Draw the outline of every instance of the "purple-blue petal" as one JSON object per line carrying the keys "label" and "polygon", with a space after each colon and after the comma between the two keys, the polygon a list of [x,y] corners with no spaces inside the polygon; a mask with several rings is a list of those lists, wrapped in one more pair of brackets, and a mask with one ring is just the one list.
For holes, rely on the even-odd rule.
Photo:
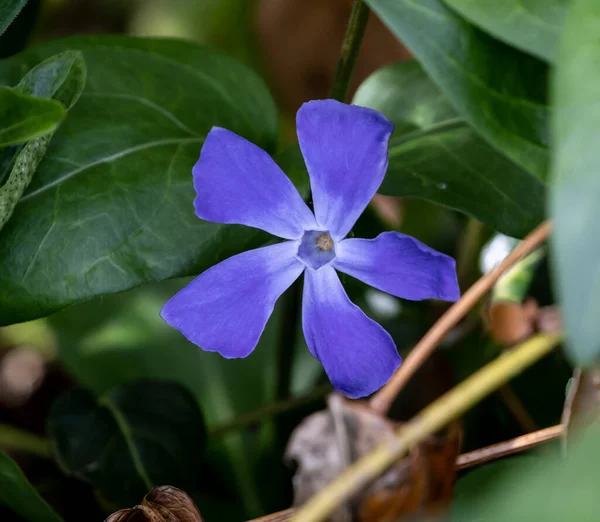
{"label": "purple-blue petal", "polygon": [[447,301],[456,301],[461,297],[458,284],[454,259],[431,248],[412,237],[396,232],[384,232],[374,239],[347,239],[336,245],[336,257],[332,265],[337,269],[371,286],[395,296],[410,300],[420,300],[432,298]]}
{"label": "purple-blue petal", "polygon": [[161,312],[161,316],[167,323],[181,331],[186,338],[206,351],[217,352],[227,358],[247,357],[256,346],[278,298],[302,273],[304,265],[294,257],[298,247],[297,242],[284,242],[278,244],[249,251],[229,258],[205,271],[166,303]]}
{"label": "purple-blue petal", "polygon": [[316,219],[321,226],[330,231],[336,241],[345,237],[364,210],[382,183],[388,165],[388,141],[393,129],[393,124],[377,111],[361,107],[341,103],[334,100],[321,100],[306,102],[297,112],[297,131],[299,142],[310,177]]}
{"label": "purple-blue petal", "polygon": [[387,382],[402,362],[391,336],[379,325],[364,314],[361,309],[350,301],[334,269],[330,266],[326,266],[316,271],[308,268],[305,272],[303,300],[303,330],[307,344],[312,354],[320,360],[333,386],[347,397],[358,398],[372,394]]}
{"label": "purple-blue petal", "polygon": [[306,229],[317,228],[314,216],[289,179],[266,152],[240,136],[223,128],[214,127],[207,136],[202,148],[200,158],[193,168],[193,178],[197,196],[194,202],[196,213],[201,219],[225,224],[241,224],[261,229],[280,237],[288,239],[298,239]]}

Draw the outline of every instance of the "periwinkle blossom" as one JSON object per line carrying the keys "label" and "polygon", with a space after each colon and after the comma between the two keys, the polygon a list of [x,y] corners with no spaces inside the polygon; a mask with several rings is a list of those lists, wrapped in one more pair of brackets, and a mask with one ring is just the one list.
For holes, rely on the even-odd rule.
{"label": "periwinkle blossom", "polygon": [[336,272],[340,271],[384,292],[409,300],[437,299],[451,301],[459,298],[454,260],[426,246],[412,237],[395,232],[384,232],[374,239],[345,238],[382,183],[387,167],[387,146],[394,125],[377,111],[330,100],[306,102],[297,113],[297,131],[299,143],[310,177],[314,210],[313,214],[292,183],[266,152],[243,138],[223,128],[212,128],[205,141],[199,160],[193,168],[193,179],[197,196],[194,202],[197,217],[208,221],[257,227],[286,241],[238,254],[206,270],[165,304],[161,313],[162,318],[203,350],[217,352],[227,358],[246,357],[254,350],[279,297],[304,272],[302,327],[310,353],[321,362],[333,386],[348,397],[357,398],[371,394],[385,384],[402,362],[394,342],[386,331],[349,300]]}

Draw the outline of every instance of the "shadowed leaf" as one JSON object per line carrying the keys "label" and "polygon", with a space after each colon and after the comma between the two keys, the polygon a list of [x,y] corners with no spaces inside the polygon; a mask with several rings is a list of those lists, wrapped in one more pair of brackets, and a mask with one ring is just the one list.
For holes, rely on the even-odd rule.
{"label": "shadowed leaf", "polygon": [[201,413],[194,399],[186,389],[175,383],[155,381],[141,381],[121,385],[96,399],[86,390],[74,390],[64,393],[54,404],[48,420],[48,430],[57,459],[65,471],[87,480],[99,489],[107,500],[118,507],[132,504],[156,484],[171,483],[191,491],[196,487],[204,447],[205,429]]}
{"label": "shadowed leaf", "polygon": [[3,452],[0,452],[0,503],[6,505],[26,519],[29,522],[62,522],[62,520],[37,492],[29,482],[15,462]]}

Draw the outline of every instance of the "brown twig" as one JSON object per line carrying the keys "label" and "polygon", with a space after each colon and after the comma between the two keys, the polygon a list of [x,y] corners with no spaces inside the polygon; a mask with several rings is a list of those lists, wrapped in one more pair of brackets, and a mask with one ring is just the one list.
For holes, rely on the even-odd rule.
{"label": "brown twig", "polygon": [[482,277],[465,292],[461,299],[448,309],[438,320],[422,339],[418,342],[390,381],[374,395],[370,401],[370,407],[380,414],[385,415],[400,392],[408,381],[430,355],[444,337],[473,307],[504,273],[508,269],[546,240],[550,234],[551,228],[550,222],[546,221],[540,225],[532,232],[496,267]]}
{"label": "brown twig", "polygon": [[460,455],[457,459],[457,468],[461,470],[476,466],[494,460],[526,450],[560,437],[563,433],[563,425],[557,425],[552,427],[544,429],[518,437],[514,439],[489,446]]}
{"label": "brown twig", "polygon": [[527,410],[521,400],[508,383],[500,388],[497,392],[507,408],[525,433],[535,432],[540,429],[531,415]]}

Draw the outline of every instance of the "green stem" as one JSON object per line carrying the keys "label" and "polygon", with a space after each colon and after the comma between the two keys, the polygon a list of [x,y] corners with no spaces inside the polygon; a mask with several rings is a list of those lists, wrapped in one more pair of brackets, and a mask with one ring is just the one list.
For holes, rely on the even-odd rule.
{"label": "green stem", "polygon": [[239,416],[229,423],[209,429],[209,436],[220,436],[232,431],[241,429],[251,425],[258,424],[279,414],[304,406],[322,398],[332,390],[331,385],[327,383],[316,388],[309,393],[305,395],[286,400],[273,403],[252,412]]}
{"label": "green stem", "polygon": [[482,244],[482,238],[484,230],[484,225],[480,222],[470,217],[466,226],[460,240],[456,264],[457,264],[457,273],[459,282],[461,288],[467,288],[476,280],[479,273],[478,259]]}
{"label": "green stem", "polygon": [[301,280],[300,278],[293,283],[284,297],[283,310],[282,314],[283,318],[279,334],[276,364],[276,391],[275,396],[276,400],[284,400],[289,398],[291,390],[291,381],[294,353],[298,332],[302,296],[301,287]]}
{"label": "green stem", "polygon": [[21,451],[33,455],[47,459],[51,459],[51,454],[49,444],[46,438],[30,433],[9,425],[0,424],[0,447],[12,451]]}
{"label": "green stem", "polygon": [[409,422],[396,431],[394,440],[380,445],[341,474],[337,479],[321,490],[299,509],[294,518],[294,522],[318,522],[327,518],[334,509],[352,495],[370,483],[423,439],[437,432],[451,421],[459,417],[471,407],[515,376],[550,352],[562,339],[561,335],[537,335],[487,365],[424,409]]}
{"label": "green stem", "polygon": [[358,57],[361,45],[365,32],[368,20],[370,10],[363,0],[354,0],[350,16],[336,69],[332,87],[330,91],[330,98],[343,102],[346,100],[347,93],[353,70]]}

